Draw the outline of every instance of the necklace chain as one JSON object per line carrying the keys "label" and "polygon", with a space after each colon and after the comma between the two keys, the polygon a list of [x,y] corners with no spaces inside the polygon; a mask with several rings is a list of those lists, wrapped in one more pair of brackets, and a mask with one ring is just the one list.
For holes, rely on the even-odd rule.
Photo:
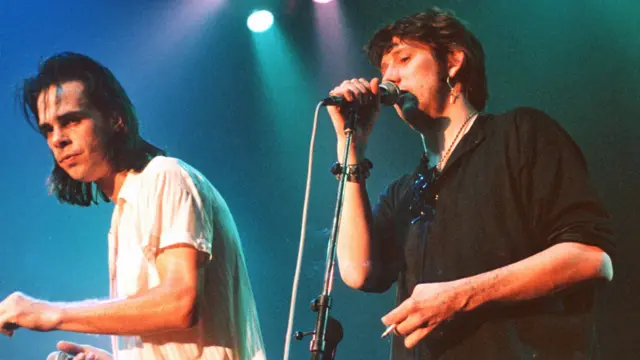
{"label": "necklace chain", "polygon": [[458,131],[453,141],[447,150],[444,155],[440,160],[437,165],[436,168],[442,170],[442,166],[448,158],[463,131],[466,127],[469,122],[473,117],[475,115],[479,113],[478,111],[472,111],[467,117]]}

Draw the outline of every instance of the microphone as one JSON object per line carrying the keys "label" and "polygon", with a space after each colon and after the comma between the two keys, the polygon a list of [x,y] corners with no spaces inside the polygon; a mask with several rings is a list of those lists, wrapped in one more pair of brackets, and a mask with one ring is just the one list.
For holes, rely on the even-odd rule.
{"label": "microphone", "polygon": [[74,356],[69,354],[65,352],[60,351],[56,351],[51,353],[47,356],[46,360],[72,360]]}
{"label": "microphone", "polygon": [[[384,82],[379,85],[379,90],[380,102],[384,105],[391,106],[398,103],[401,98],[401,92],[399,88],[394,83],[390,82]],[[344,97],[340,96],[331,96],[322,100],[322,106],[344,106],[350,104]]]}

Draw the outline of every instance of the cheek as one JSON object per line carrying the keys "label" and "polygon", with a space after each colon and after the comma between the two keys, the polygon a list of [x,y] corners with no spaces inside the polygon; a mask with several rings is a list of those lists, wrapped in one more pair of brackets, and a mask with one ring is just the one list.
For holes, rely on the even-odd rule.
{"label": "cheek", "polygon": [[86,139],[90,139],[89,144],[90,148],[95,152],[104,152],[107,142],[108,137],[106,129],[105,129],[98,126],[91,128],[91,133]]}

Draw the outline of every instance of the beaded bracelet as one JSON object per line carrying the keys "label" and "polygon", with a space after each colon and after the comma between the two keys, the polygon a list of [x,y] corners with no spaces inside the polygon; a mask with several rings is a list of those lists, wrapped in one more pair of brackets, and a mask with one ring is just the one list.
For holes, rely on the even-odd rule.
{"label": "beaded bracelet", "polygon": [[[373,167],[373,163],[368,159],[364,159],[363,161],[357,164],[348,165],[346,173],[347,175],[347,181],[352,182],[359,182],[366,179],[370,176],[370,171]],[[336,179],[340,179],[342,175],[343,169],[342,165],[338,162],[334,162],[330,170],[331,173],[336,176]]]}

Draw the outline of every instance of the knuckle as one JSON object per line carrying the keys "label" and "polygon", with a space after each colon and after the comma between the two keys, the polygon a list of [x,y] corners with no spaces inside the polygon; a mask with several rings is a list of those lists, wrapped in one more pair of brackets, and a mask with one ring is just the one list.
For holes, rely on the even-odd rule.
{"label": "knuckle", "polygon": [[406,328],[407,327],[401,326],[397,326],[395,330],[394,328],[394,332],[396,335],[405,336],[406,336],[408,332]]}
{"label": "knuckle", "polygon": [[409,309],[413,310],[417,307],[417,303],[416,299],[413,296],[408,298],[408,305]]}

